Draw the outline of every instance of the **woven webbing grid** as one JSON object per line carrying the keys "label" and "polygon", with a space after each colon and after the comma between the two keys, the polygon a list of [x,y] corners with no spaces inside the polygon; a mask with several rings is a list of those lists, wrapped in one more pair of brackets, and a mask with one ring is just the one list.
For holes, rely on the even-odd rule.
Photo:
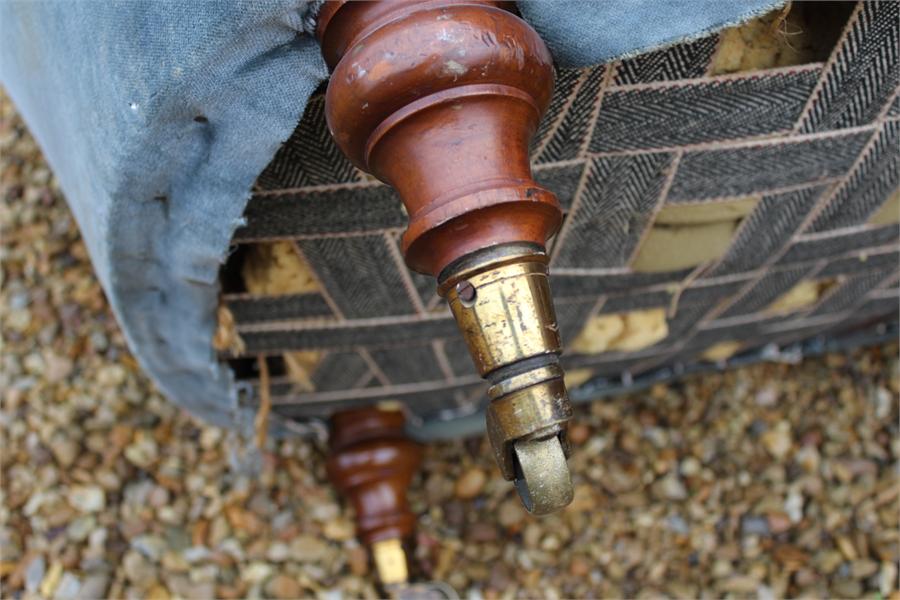
{"label": "woven webbing grid", "polygon": [[[659,365],[691,362],[716,343],[739,340],[746,348],[769,343],[785,343],[877,318],[897,319],[899,226],[868,223],[900,185],[900,134],[898,2],[858,3],[826,62],[720,76],[707,76],[718,38],[714,36],[609,65],[559,72],[551,109],[539,128],[532,150],[536,180],[557,194],[567,217],[551,248],[552,288],[564,340],[572,341],[590,317],[653,308],[665,308],[668,337],[638,352],[567,353],[563,362],[570,368],[590,368],[594,374],[636,373]],[[421,418],[475,410],[484,395],[452,318],[434,293],[434,282],[405,269],[397,245],[407,217],[393,192],[354,169],[333,144],[324,123],[323,98],[313,98],[298,129],[261,176],[235,243],[250,244],[289,240],[312,269],[322,289],[314,293],[264,297],[243,292],[223,295],[245,346],[245,355],[276,355],[297,350],[320,350],[324,356],[311,376],[315,391],[302,393],[287,377],[275,377],[272,392],[279,411],[287,415],[326,414],[340,407],[390,398],[402,399]],[[660,215],[671,207],[730,203],[754,196],[755,207],[741,221],[722,256],[696,267],[657,272],[635,270],[636,258]],[[817,302],[790,313],[774,315],[764,309],[801,281],[830,281]]]}

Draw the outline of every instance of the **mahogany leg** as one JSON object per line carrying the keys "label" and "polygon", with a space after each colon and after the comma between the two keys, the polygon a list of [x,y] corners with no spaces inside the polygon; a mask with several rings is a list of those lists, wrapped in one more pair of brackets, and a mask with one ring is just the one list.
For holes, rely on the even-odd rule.
{"label": "mahogany leg", "polygon": [[356,514],[357,537],[370,548],[379,578],[385,586],[404,584],[409,580],[409,567],[405,549],[411,542],[415,530],[416,516],[411,510],[406,496],[408,487],[421,462],[421,447],[406,437],[404,431],[405,416],[399,411],[389,411],[371,407],[342,411],[332,416],[331,433],[331,454],[327,462],[329,478],[338,490],[353,504]]}

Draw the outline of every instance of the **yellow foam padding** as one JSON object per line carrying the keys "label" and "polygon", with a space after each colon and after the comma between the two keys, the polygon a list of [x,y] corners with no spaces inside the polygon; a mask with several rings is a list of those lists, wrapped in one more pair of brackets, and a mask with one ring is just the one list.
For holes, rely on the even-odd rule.
{"label": "yellow foam padding", "polygon": [[298,391],[310,392],[315,390],[312,377],[324,354],[319,351],[296,351],[284,353],[282,357],[285,363],[287,377],[294,384]]}
{"label": "yellow foam padding", "polygon": [[607,350],[612,342],[621,335],[625,328],[624,319],[618,314],[597,315],[588,319],[579,334],[571,345],[572,352],[583,354],[596,354]]}
{"label": "yellow foam padding", "polygon": [[729,358],[742,348],[743,344],[735,341],[724,341],[713,345],[706,349],[701,356],[704,359],[713,362],[718,362]]}
{"label": "yellow foam padding", "polygon": [[728,221],[736,221],[748,216],[756,206],[760,198],[753,196],[729,201],[698,203],[700,204],[665,204],[654,219],[654,225],[696,225]]}
{"label": "yellow foam padding", "polygon": [[565,371],[564,381],[567,389],[573,389],[578,387],[591,378],[594,373],[592,369],[584,368],[577,368],[575,369],[569,369]]}
{"label": "yellow foam padding", "polygon": [[[319,285],[311,269],[291,242],[280,241],[275,243],[255,244],[249,248],[243,264],[241,273],[247,289],[251,294],[271,296],[319,292]],[[282,356],[285,363],[286,375],[299,391],[314,391],[312,377],[324,354],[318,351],[285,352]]]}
{"label": "yellow foam padding", "polygon": [[725,253],[730,246],[738,221],[722,221],[703,225],[671,226],[654,225],[643,242],[632,264],[632,269],[637,272],[651,273],[673,271],[692,267],[717,259]]}
{"label": "yellow foam padding", "polygon": [[233,315],[229,309],[223,305],[219,305],[217,312],[217,328],[213,340],[213,348],[218,351],[227,352],[236,355],[243,353],[245,349],[244,342],[238,333]]}
{"label": "yellow foam padding", "polygon": [[281,295],[309,293],[319,291],[319,285],[308,265],[297,252],[293,243],[281,241],[272,243],[254,245],[249,248],[242,267],[242,276],[248,291],[254,294],[265,295]]}
{"label": "yellow foam padding", "polygon": [[570,347],[573,352],[581,354],[594,354],[615,350],[631,352],[646,348],[664,339],[669,334],[663,307],[622,313],[595,316],[589,319]]}
{"label": "yellow foam padding", "polygon": [[846,18],[840,7],[828,7],[826,3],[817,3],[808,7],[805,2],[791,2],[785,6],[739,26],[726,29],[721,33],[719,46],[711,61],[710,74],[716,75],[767,69],[819,62],[827,57]]}
{"label": "yellow foam padding", "polygon": [[896,223],[900,223],[900,188],[894,192],[870,218],[868,223],[873,225],[882,226],[888,225]]}
{"label": "yellow foam padding", "polygon": [[666,204],[658,213],[632,264],[633,271],[650,273],[671,271],[693,267],[719,258],[727,251],[740,221],[752,211],[759,201],[759,197],[744,197],[736,200],[695,204]]}
{"label": "yellow foam padding", "polygon": [[625,351],[636,351],[650,346],[665,338],[668,334],[668,329],[664,308],[656,308],[647,310],[629,312],[624,314],[625,328],[623,335],[613,342],[613,349]]}
{"label": "yellow foam padding", "polygon": [[770,304],[762,313],[769,315],[774,315],[792,313],[814,305],[835,282],[832,278],[825,280],[803,280],[797,284]]}

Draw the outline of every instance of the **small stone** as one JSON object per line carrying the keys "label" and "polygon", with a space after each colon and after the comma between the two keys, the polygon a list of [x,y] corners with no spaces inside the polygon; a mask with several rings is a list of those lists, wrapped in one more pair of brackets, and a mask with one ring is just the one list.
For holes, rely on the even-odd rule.
{"label": "small stone", "polygon": [[702,468],[702,465],[699,460],[692,456],[689,456],[681,461],[679,469],[682,476],[689,477],[693,477],[699,474]]}
{"label": "small stone", "polygon": [[592,564],[587,560],[580,556],[575,556],[570,563],[569,568],[570,575],[581,578],[587,577],[591,570]]}
{"label": "small stone", "polygon": [[894,587],[898,570],[897,566],[892,562],[886,562],[882,563],[879,575],[879,591],[883,597],[888,597],[895,588]]}
{"label": "small stone", "polygon": [[688,491],[678,476],[674,473],[670,473],[658,481],[653,486],[655,492],[659,497],[671,500],[685,500],[688,496]]}
{"label": "small stone", "polygon": [[239,531],[243,531],[253,535],[260,533],[264,527],[263,523],[254,513],[236,505],[231,505],[225,508],[225,514],[228,521],[232,528]]}
{"label": "small stone", "polygon": [[590,427],[583,423],[576,423],[569,427],[567,433],[567,438],[573,445],[578,446],[582,445],[590,438],[591,432]]}
{"label": "small stone", "polygon": [[674,514],[667,517],[666,524],[670,530],[680,535],[688,535],[690,532],[690,527],[686,520],[679,514]]}
{"label": "small stone", "polygon": [[510,529],[517,528],[527,516],[519,498],[509,498],[499,505],[498,512],[498,520],[500,525],[505,528]]}
{"label": "small stone", "polygon": [[323,532],[326,538],[336,541],[346,541],[355,537],[355,526],[351,520],[343,518],[331,520],[325,523]]}
{"label": "small stone", "polygon": [[478,496],[482,491],[487,481],[487,477],[484,471],[476,467],[471,467],[463,472],[463,473],[457,480],[454,487],[454,492],[457,498],[464,500],[470,500]]}
{"label": "small stone", "polygon": [[143,431],[138,431],[135,435],[134,441],[125,448],[124,455],[131,463],[143,469],[147,469],[153,465],[158,459],[158,447],[156,442],[153,437]]}
{"label": "small stone", "polygon": [[790,530],[793,525],[793,523],[789,515],[783,512],[771,512],[766,515],[768,526],[772,533],[776,535]]}
{"label": "small stone", "polygon": [[184,550],[181,554],[184,559],[187,563],[196,563],[208,560],[211,554],[210,550],[203,546],[194,546]]}
{"label": "small stone", "polygon": [[796,452],[794,458],[799,465],[808,473],[814,473],[818,471],[820,463],[820,454],[816,447],[812,445],[805,445]]}
{"label": "small stone", "polygon": [[53,600],[74,600],[78,597],[78,593],[81,589],[81,581],[73,574],[68,572],[64,572],[61,577],[54,593],[53,594]]}
{"label": "small stone", "polygon": [[150,560],[157,563],[161,558],[166,549],[166,545],[163,539],[157,536],[147,535],[141,535],[132,538],[131,543],[132,548],[137,551]]}
{"label": "small stone", "polygon": [[155,508],[160,508],[168,504],[169,500],[169,492],[163,486],[155,486],[148,495],[147,501],[149,505]]}
{"label": "small stone", "polygon": [[44,352],[44,361],[46,366],[45,377],[48,382],[52,383],[56,383],[60,382],[70,375],[73,369],[73,361],[67,357],[58,355],[51,352]]}
{"label": "small stone", "polygon": [[555,552],[561,549],[562,544],[560,540],[557,536],[551,534],[547,536],[541,541],[540,546],[541,549],[548,552]]}
{"label": "small stone", "polygon": [[775,458],[779,460],[783,459],[789,452],[792,446],[792,442],[791,427],[789,421],[780,421],[775,427],[765,432],[762,436],[761,441],[766,450]]}
{"label": "small stone", "polygon": [[261,562],[252,562],[241,570],[241,579],[249,583],[255,583],[263,581],[271,575],[274,569],[268,564]]}
{"label": "small stone", "polygon": [[124,573],[127,579],[138,586],[147,587],[153,584],[157,578],[157,569],[138,552],[129,550],[126,554],[122,562]]}
{"label": "small stone", "polygon": [[467,536],[472,542],[477,543],[493,542],[498,539],[497,527],[492,523],[481,521],[471,525],[467,531],[468,535]]}
{"label": "small stone", "polygon": [[832,587],[835,597],[842,598],[858,598],[862,596],[863,587],[859,581],[847,579],[839,579],[834,583]]}
{"label": "small stone", "polygon": [[872,560],[856,560],[851,563],[851,576],[855,579],[864,579],[869,577],[877,572],[879,568],[879,564]]}
{"label": "small stone", "polygon": [[201,433],[200,442],[201,447],[207,450],[211,450],[217,447],[220,443],[223,437],[223,430],[217,427],[210,427],[204,427]]}
{"label": "small stone", "polygon": [[792,489],[788,494],[784,504],[784,509],[790,520],[794,524],[800,523],[803,518],[803,514],[804,500],[802,494],[796,489]]}
{"label": "small stone", "polygon": [[329,552],[329,548],[328,544],[315,537],[307,535],[301,535],[290,542],[290,547],[291,559],[300,562],[312,562],[319,561],[327,556]]}
{"label": "small stone", "polygon": [[741,520],[741,531],[743,535],[747,535],[768,536],[770,533],[770,528],[768,520],[766,517],[755,515],[748,515]]}
{"label": "small stone", "polygon": [[778,397],[777,387],[773,385],[766,385],[757,392],[754,398],[756,405],[763,407],[771,407],[776,405]]}
{"label": "small stone", "polygon": [[79,453],[79,445],[72,439],[63,433],[58,431],[53,436],[49,444],[50,450],[57,462],[61,467],[68,468],[73,464]]}
{"label": "small stone", "polygon": [[265,587],[267,595],[280,599],[289,600],[300,598],[303,594],[302,588],[296,579],[292,577],[283,574],[279,574],[269,580]]}
{"label": "small stone", "polygon": [[39,587],[40,594],[46,598],[51,598],[54,594],[61,579],[63,572],[63,565],[59,562],[53,562],[49,570],[45,576]]}
{"label": "small stone", "polygon": [[75,600],[78,596],[81,587],[81,583],[78,577],[69,572],[64,572],[53,596],[53,600]]}
{"label": "small stone", "polygon": [[121,365],[113,363],[104,366],[97,371],[97,381],[98,385],[105,388],[116,387],[122,384],[127,377],[127,373]]}
{"label": "small stone", "polygon": [[73,486],[69,491],[67,498],[70,505],[74,508],[82,512],[98,512],[103,510],[106,505],[106,499],[104,490],[98,486]]}
{"label": "small stone", "polygon": [[69,539],[75,542],[81,542],[85,541],[96,526],[96,518],[90,514],[79,518],[72,521],[67,528],[66,534]]}
{"label": "small stone", "polygon": [[347,551],[347,559],[351,572],[358,577],[363,577],[368,573],[369,565],[369,560],[368,553],[364,547],[356,545],[351,548]]}
{"label": "small stone", "polygon": [[757,580],[751,577],[739,575],[735,575],[728,578],[722,586],[722,591],[738,594],[748,594],[755,593],[759,584]]}
{"label": "small stone", "polygon": [[315,520],[323,522],[337,518],[341,515],[341,510],[339,505],[331,502],[322,502],[324,503],[314,505],[311,510],[311,515]]}
{"label": "small stone", "polygon": [[266,554],[267,559],[273,562],[285,562],[291,555],[291,551],[289,546],[282,542],[276,542],[270,546]]}
{"label": "small stone", "polygon": [[523,539],[524,543],[527,548],[536,548],[538,545],[543,535],[542,529],[535,523],[529,523],[525,528],[523,535]]}
{"label": "small stone", "polygon": [[171,596],[168,589],[163,585],[161,583],[157,583],[150,588],[147,592],[145,597],[149,600],[169,600]]}

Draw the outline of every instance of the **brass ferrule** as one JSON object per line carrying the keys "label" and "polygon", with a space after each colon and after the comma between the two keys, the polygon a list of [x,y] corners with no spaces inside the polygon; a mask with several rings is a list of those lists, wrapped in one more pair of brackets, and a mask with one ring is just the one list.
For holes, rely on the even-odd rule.
{"label": "brass ferrule", "polygon": [[546,253],[541,248],[528,244],[507,244],[472,254],[451,265],[441,275],[438,292],[446,298],[480,374],[492,384],[488,392],[491,402],[487,409],[487,430],[500,469],[507,480],[515,480],[527,509],[537,513],[552,512],[571,501],[571,485],[565,460],[568,450],[564,431],[572,413],[558,359],[562,346],[549,288]]}
{"label": "brass ferrule", "polygon": [[441,278],[439,293],[446,298],[468,345],[470,353],[482,377],[526,359],[546,355],[558,355],[562,348],[549,288],[546,253],[528,245],[510,244],[479,253],[455,265],[450,265]]}
{"label": "brass ferrule", "polygon": [[409,578],[409,574],[406,553],[399,538],[389,538],[373,542],[372,547],[373,558],[380,582],[387,586],[391,586],[406,583]]}

